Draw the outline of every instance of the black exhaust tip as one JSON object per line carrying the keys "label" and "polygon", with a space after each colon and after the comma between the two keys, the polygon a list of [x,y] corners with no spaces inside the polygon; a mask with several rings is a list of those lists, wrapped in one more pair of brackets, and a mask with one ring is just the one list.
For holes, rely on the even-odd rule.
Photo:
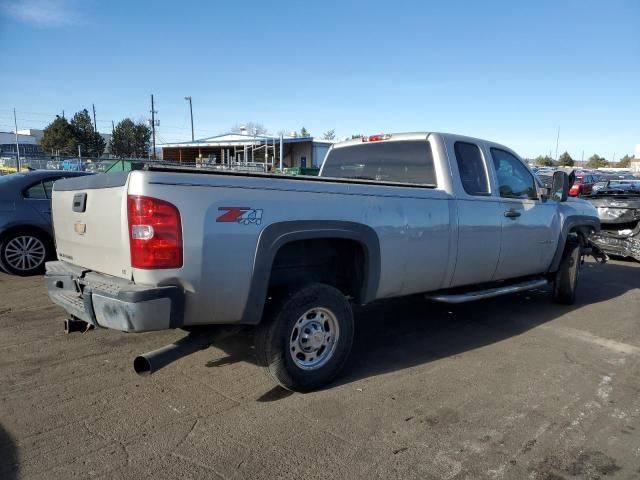
{"label": "black exhaust tip", "polygon": [[135,357],[133,366],[136,373],[141,376],[147,376],[151,374],[152,367],[150,361],[143,355]]}
{"label": "black exhaust tip", "polygon": [[173,343],[153,351],[136,356],[133,363],[134,371],[141,376],[147,376],[152,374],[181,358],[194,353],[200,350],[207,348],[216,341],[239,331],[241,327],[217,327],[213,328],[207,328],[191,331],[189,334]]}

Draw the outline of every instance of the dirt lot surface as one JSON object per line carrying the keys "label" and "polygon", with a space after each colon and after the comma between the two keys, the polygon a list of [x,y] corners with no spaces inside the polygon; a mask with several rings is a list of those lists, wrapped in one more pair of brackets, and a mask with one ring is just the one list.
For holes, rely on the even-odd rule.
{"label": "dirt lot surface", "polygon": [[18,278],[0,274],[0,478],[207,478],[243,479],[256,478],[507,479],[640,478],[640,264],[614,261],[606,265],[587,264],[582,272],[578,303],[570,307],[556,306],[542,290],[458,306],[440,305],[416,298],[387,301],[358,311],[354,351],[342,377],[326,391],[296,395],[273,387],[252,360],[250,337],[237,337],[187,358],[147,378],[136,377],[132,369],[133,356],[181,338],[183,331],[131,335],[103,330],[67,335],[62,332],[63,311],[49,303],[41,278]]}

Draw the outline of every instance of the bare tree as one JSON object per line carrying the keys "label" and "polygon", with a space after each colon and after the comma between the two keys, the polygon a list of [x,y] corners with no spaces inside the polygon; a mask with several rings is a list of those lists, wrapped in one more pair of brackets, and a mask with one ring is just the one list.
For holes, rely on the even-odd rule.
{"label": "bare tree", "polygon": [[231,132],[236,133],[240,133],[243,126],[248,134],[263,135],[267,134],[268,132],[267,128],[263,124],[256,122],[252,121],[234,125],[231,129]]}
{"label": "bare tree", "polygon": [[331,129],[324,133],[322,138],[325,140],[335,140],[335,129]]}

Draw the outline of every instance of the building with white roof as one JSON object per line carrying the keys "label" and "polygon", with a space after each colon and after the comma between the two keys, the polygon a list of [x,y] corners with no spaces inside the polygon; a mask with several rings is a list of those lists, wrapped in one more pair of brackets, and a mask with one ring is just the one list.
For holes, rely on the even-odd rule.
{"label": "building with white roof", "polygon": [[305,168],[319,168],[325,156],[333,141],[315,139],[311,137],[287,136],[282,137],[267,135],[249,134],[244,131],[239,132],[231,132],[192,141],[168,143],[160,145],[162,152],[162,160],[187,164],[228,165],[247,164],[261,166],[266,170],[279,167],[281,146],[282,143],[282,168],[298,167]]}
{"label": "building with white roof", "polygon": [[[21,157],[40,157],[44,155],[44,153],[35,136],[23,134],[22,135],[19,130],[18,137],[18,141]],[[16,158],[16,136],[14,132],[0,132],[0,157],[11,158]]]}

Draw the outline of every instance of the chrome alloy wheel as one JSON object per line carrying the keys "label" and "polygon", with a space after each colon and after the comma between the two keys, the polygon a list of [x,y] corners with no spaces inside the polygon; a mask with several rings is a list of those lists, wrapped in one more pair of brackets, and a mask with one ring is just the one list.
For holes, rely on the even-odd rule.
{"label": "chrome alloy wheel", "polygon": [[290,338],[290,354],[293,361],[299,368],[306,370],[313,370],[319,368],[328,362],[334,354],[339,336],[339,326],[336,317],[330,310],[323,308],[313,308],[301,315],[294,325]]}
{"label": "chrome alloy wheel", "polygon": [[8,265],[14,269],[20,271],[29,271],[38,268],[44,262],[46,253],[45,246],[41,240],[33,236],[27,235],[22,235],[14,238],[9,241],[5,247],[4,258]]}

